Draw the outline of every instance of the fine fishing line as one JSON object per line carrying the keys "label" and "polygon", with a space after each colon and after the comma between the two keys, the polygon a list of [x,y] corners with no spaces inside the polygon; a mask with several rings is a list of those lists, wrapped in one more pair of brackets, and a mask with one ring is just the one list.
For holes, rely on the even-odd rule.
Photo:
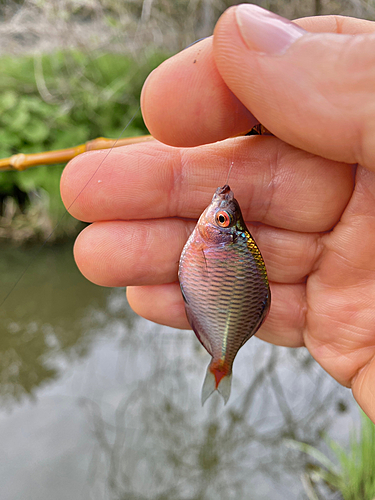
{"label": "fine fishing line", "polygon": [[[232,155],[232,159],[230,167],[228,172],[227,177],[225,184],[226,185],[228,185],[230,174],[234,165],[234,160],[236,144],[235,145],[236,139],[234,136],[233,140]],[[238,109],[236,109],[235,114],[235,119],[238,119]]]}
{"label": "fine fishing line", "polygon": [[99,170],[120,139],[122,135],[125,131],[131,124],[134,120],[140,110],[140,104],[138,108],[129,121],[124,127],[121,131],[119,135],[116,139],[113,145],[109,150],[80,191],[79,192],[68,207],[66,208],[64,213],[60,219],[53,228],[48,236],[27,265],[13,284],[3,300],[0,303],[0,310],[4,304],[10,296],[24,276],[38,256],[43,249],[51,238],[56,230],[65,218],[69,211],[76,201],[92,180]]}
{"label": "fine fishing line", "polygon": [[[232,160],[228,173],[227,178],[225,184],[228,185],[229,177],[234,164],[234,160]],[[234,144],[233,147],[233,151],[232,155],[234,155]]]}

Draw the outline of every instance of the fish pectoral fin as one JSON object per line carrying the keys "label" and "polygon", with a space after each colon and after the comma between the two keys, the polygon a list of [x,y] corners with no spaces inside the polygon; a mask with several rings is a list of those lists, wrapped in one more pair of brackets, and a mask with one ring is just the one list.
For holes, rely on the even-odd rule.
{"label": "fish pectoral fin", "polygon": [[201,250],[202,252],[205,264],[205,269],[207,273],[208,269],[208,268],[206,256],[203,247]]}

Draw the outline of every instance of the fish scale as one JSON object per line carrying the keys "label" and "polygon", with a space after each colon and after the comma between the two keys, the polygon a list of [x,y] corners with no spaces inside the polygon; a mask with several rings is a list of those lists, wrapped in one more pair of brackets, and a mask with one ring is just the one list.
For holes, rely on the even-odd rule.
{"label": "fish scale", "polygon": [[202,390],[202,403],[206,400],[214,390],[218,390],[226,403],[229,398],[231,385],[232,364],[238,351],[250,337],[254,335],[266,317],[270,304],[270,293],[266,269],[262,256],[243,219],[239,205],[228,185],[217,189],[211,203],[202,214],[181,255],[179,269],[179,279],[188,319],[199,340],[212,357]]}

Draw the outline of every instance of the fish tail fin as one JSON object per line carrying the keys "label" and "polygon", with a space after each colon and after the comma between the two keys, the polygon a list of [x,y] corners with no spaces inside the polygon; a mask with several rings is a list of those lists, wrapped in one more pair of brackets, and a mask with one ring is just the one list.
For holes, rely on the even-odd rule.
{"label": "fish tail fin", "polygon": [[224,377],[223,377],[220,383],[217,388],[217,389],[219,393],[222,397],[224,401],[224,405],[226,405],[229,399],[231,392],[232,375],[231,373]]}
{"label": "fish tail fin", "polygon": [[211,372],[208,366],[205,379],[202,388],[201,401],[203,406],[206,401],[216,389],[216,383],[214,375]]}
{"label": "fish tail fin", "polygon": [[203,384],[201,397],[202,405],[203,406],[205,402],[211,395],[216,389],[224,400],[224,404],[226,404],[230,397],[231,389],[232,373],[228,370],[223,367],[218,368],[214,366],[211,362],[207,369],[206,376]]}

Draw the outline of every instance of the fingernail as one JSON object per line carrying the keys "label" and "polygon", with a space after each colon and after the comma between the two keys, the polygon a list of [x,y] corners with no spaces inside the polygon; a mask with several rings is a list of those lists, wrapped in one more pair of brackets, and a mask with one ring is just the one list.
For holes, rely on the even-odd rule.
{"label": "fingernail", "polygon": [[240,4],[235,9],[235,13],[240,32],[244,41],[249,49],[270,55],[281,55],[299,38],[308,32],[290,21],[264,9],[255,5],[249,4]]}

